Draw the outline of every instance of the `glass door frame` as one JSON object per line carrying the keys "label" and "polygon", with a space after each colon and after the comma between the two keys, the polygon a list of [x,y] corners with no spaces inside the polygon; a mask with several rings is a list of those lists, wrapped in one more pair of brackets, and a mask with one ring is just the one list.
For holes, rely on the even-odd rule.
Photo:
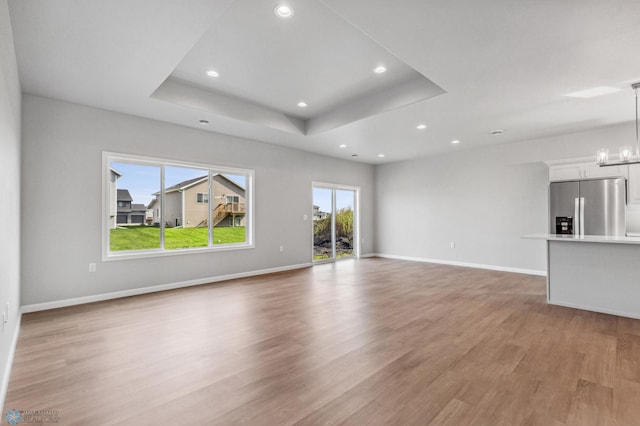
{"label": "glass door frame", "polygon": [[[354,258],[360,259],[360,187],[347,185],[318,182],[313,181],[311,187],[311,196],[312,200],[311,207],[311,222],[310,226],[311,236],[311,255],[312,263],[316,264],[332,262]],[[317,260],[313,259],[314,241],[313,198],[313,191],[315,188],[332,190],[331,225],[332,253],[331,259],[321,259]],[[336,257],[336,190],[354,191],[353,222],[353,256],[341,258]]]}

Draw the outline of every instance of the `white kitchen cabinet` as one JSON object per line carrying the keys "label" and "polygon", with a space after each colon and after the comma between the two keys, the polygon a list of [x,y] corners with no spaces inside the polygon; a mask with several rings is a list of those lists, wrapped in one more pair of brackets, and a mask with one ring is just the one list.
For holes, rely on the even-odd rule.
{"label": "white kitchen cabinet", "polygon": [[583,177],[586,178],[596,178],[619,177],[628,177],[628,165],[621,165],[615,166],[601,167],[594,163],[587,163],[583,165],[584,174]]}
{"label": "white kitchen cabinet", "polygon": [[629,174],[627,184],[628,193],[627,194],[628,200],[628,204],[640,204],[640,164],[634,164],[628,166],[628,170]]}
{"label": "white kitchen cabinet", "polygon": [[567,164],[565,165],[557,165],[549,166],[549,180],[554,181],[573,180],[582,178],[582,169],[580,164]]}
{"label": "white kitchen cabinet", "polygon": [[558,181],[584,179],[596,178],[619,177],[628,177],[628,166],[624,165],[604,167],[600,167],[594,162],[556,161],[546,163],[549,167],[549,181]]}

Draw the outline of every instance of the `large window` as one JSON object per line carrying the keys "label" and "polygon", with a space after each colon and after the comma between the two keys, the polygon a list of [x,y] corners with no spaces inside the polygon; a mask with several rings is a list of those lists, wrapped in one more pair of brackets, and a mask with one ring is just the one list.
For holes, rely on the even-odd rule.
{"label": "large window", "polygon": [[207,250],[221,250],[253,247],[252,193],[254,174],[252,170],[236,169],[220,166],[198,164],[111,153],[103,153],[104,196],[103,255],[104,260],[126,257],[142,257]]}

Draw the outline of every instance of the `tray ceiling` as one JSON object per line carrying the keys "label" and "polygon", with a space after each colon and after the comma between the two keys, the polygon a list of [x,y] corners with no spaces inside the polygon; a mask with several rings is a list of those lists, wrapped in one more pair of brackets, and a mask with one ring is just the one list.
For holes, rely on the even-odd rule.
{"label": "tray ceiling", "polygon": [[[444,93],[442,89],[316,0],[293,0],[286,3],[295,10],[293,18],[280,18],[274,12],[274,3],[261,0],[238,0],[219,18],[188,53],[154,94],[155,98],[217,114],[298,134],[319,133],[368,117],[431,98]],[[220,75],[214,78],[207,75],[208,70],[214,70]],[[376,73],[373,69],[383,66],[386,72]],[[307,107],[297,106],[302,100]]]}

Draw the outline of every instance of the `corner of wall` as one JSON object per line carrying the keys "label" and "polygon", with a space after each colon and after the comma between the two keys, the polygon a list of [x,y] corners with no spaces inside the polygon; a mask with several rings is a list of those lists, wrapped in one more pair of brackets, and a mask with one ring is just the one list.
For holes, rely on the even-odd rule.
{"label": "corner of wall", "polygon": [[0,211],[0,223],[12,225],[0,228],[0,240],[3,244],[0,248],[0,314],[2,328],[0,332],[0,401],[4,403],[20,326],[21,269],[21,184],[22,128],[22,97],[8,4],[8,0],[0,0],[0,74],[0,112],[0,122],[4,123],[0,128],[0,191],[3,195],[3,207]]}

